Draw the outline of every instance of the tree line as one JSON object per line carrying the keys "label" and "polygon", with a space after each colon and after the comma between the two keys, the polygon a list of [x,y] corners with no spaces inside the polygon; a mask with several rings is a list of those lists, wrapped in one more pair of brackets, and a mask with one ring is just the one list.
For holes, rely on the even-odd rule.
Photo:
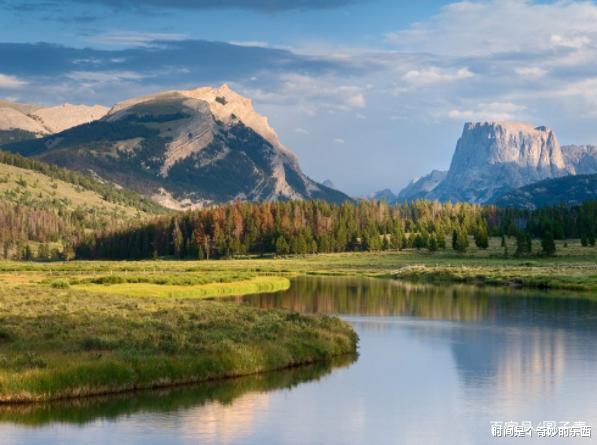
{"label": "tree line", "polygon": [[469,247],[469,238],[480,248],[487,248],[490,236],[514,236],[517,240],[516,255],[531,254],[529,240],[533,237],[541,237],[544,254],[555,254],[555,239],[583,237],[594,240],[597,227],[597,202],[571,207],[561,206],[533,211],[509,209],[461,203],[443,203],[422,200],[392,206],[383,201],[361,201],[357,203],[332,204],[321,201],[299,201],[254,203],[236,202],[216,207],[161,216],[147,223],[111,230],[102,230],[84,238],[76,247],[77,257],[92,259],[136,259],[158,257],[169,257],[193,259],[209,259],[251,254],[297,254],[354,251],[370,251],[412,248],[432,251],[449,248],[462,253]]}

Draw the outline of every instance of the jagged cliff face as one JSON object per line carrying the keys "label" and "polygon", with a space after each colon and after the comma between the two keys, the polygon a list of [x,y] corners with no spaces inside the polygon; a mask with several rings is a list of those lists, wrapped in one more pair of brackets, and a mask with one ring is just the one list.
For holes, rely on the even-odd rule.
{"label": "jagged cliff face", "polygon": [[566,146],[562,146],[562,151],[567,167],[574,170],[574,174],[581,175],[592,174],[597,173],[597,146],[591,145],[568,145]]}
{"label": "jagged cliff face", "polygon": [[575,173],[566,164],[558,141],[553,131],[545,127],[534,127],[528,124],[511,122],[479,122],[465,124],[462,135],[458,142],[447,176],[427,197],[444,201],[450,200],[455,201],[486,202],[495,195],[541,180]]}
{"label": "jagged cliff face", "polygon": [[108,112],[108,108],[97,105],[92,106],[65,104],[53,107],[41,107],[33,105],[14,103],[0,100],[0,143],[7,143],[33,139],[56,133],[70,128],[102,118]]}
{"label": "jagged cliff face", "polygon": [[200,88],[192,90],[172,91],[127,100],[116,105],[101,119],[36,141],[9,145],[10,149],[70,168],[92,171],[99,176],[151,196],[163,205],[173,208],[197,207],[237,199],[257,201],[283,199],[322,199],[330,201],[343,201],[349,198],[344,194],[313,181],[302,172],[295,155],[282,145],[265,117],[255,111],[250,100],[239,95],[225,85],[219,88]]}

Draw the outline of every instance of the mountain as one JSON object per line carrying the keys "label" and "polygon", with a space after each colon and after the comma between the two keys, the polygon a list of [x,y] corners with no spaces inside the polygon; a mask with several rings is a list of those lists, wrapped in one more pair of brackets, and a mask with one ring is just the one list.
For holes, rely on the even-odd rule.
{"label": "mountain", "polygon": [[545,126],[535,127],[527,123],[489,121],[489,122],[466,123],[461,136],[457,143],[450,167],[445,179],[427,196],[433,199],[474,202],[479,203],[487,201],[495,195],[535,182],[545,179],[562,176],[573,173],[566,165],[560,146],[554,132]]}
{"label": "mountain", "polygon": [[100,177],[133,189],[148,196],[165,206],[178,209],[202,206],[237,199],[255,201],[282,199],[319,199],[335,202],[350,200],[345,194],[310,179],[301,171],[298,160],[290,150],[282,145],[266,118],[255,111],[250,100],[232,91],[226,84],[218,88],[203,87],[191,90],[170,91],[131,99],[115,105],[100,119],[37,140],[7,144],[7,149],[76,170],[91,171]]}
{"label": "mountain", "polygon": [[0,100],[0,144],[33,139],[60,132],[72,127],[93,121],[102,117],[108,112],[108,108],[97,105],[92,106],[65,104],[53,107],[44,107],[33,105],[16,103]]}
{"label": "mountain", "polygon": [[322,183],[322,185],[326,186],[326,187],[334,189],[335,187],[334,183],[329,179],[325,179]]}
{"label": "mountain", "polygon": [[597,173],[597,146],[589,145],[569,145],[565,146],[562,146],[562,151],[566,164],[570,169],[574,169],[575,174],[579,174],[580,175]]}
{"label": "mountain", "polygon": [[436,188],[447,176],[447,171],[437,170],[433,170],[432,172],[422,177],[411,180],[409,184],[401,190],[396,198],[396,201],[401,202],[406,202],[424,198]]}
{"label": "mountain", "polygon": [[388,203],[394,203],[396,199],[396,195],[389,189],[385,189],[380,191],[379,191],[370,196],[370,198],[379,201],[385,201]]}
{"label": "mountain", "polygon": [[591,200],[597,200],[597,174],[590,175],[573,175],[540,181],[514,190],[506,193],[489,201],[499,207],[510,207],[534,209],[536,208],[560,204],[575,205]]}

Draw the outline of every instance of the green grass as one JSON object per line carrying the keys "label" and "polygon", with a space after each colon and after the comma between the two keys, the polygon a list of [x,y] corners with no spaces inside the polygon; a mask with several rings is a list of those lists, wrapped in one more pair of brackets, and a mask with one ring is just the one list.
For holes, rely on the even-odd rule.
{"label": "green grass", "polygon": [[[206,261],[120,261],[48,263],[0,262],[0,282],[14,280],[21,284],[29,280],[52,279],[79,277],[97,277],[112,274],[120,275],[167,276],[177,277],[185,275],[216,277],[240,277],[264,275],[290,276],[299,274],[356,275],[393,278],[427,282],[455,282],[535,288],[563,289],[592,292],[597,291],[597,247],[581,247],[579,240],[558,241],[556,257],[544,257],[537,255],[521,258],[511,255],[515,250],[515,239],[508,239],[509,256],[505,258],[498,238],[492,238],[488,249],[477,249],[473,244],[465,254],[458,254],[450,249],[433,253],[415,250],[326,254],[257,259],[253,258]],[[532,245],[535,252],[540,250],[539,243],[536,239]]]}
{"label": "green grass", "polygon": [[[280,290],[288,287],[288,277],[304,274],[383,277],[437,283],[456,282],[521,287],[597,291],[597,248],[582,248],[577,240],[559,243],[557,257],[532,256],[527,258],[504,257],[498,239],[492,239],[488,250],[472,248],[463,255],[449,250],[433,253],[413,250],[389,252],[331,254],[261,259],[253,258],[213,261],[146,261],[0,262],[0,401],[46,400],[193,382],[254,373],[329,359],[334,356],[356,351],[356,336],[348,325],[335,318],[303,315],[275,310],[267,311],[206,299],[211,297]],[[510,252],[515,249],[510,239]]]}
{"label": "green grass", "polygon": [[0,402],[40,401],[100,394],[194,382],[251,374],[303,364],[330,360],[334,356],[355,352],[357,338],[349,325],[336,318],[323,316],[308,316],[277,310],[266,311],[251,307],[194,298],[130,297],[100,293],[85,292],[72,288],[61,289],[38,284],[0,287]]}

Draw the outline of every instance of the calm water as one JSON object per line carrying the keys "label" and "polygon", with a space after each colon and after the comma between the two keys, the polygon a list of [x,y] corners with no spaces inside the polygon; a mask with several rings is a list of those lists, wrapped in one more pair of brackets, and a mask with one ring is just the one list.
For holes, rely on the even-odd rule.
{"label": "calm water", "polygon": [[89,400],[76,404],[62,404],[0,410],[0,444],[144,444],[257,444],[261,445],[360,444],[457,444],[522,443],[525,439],[491,439],[489,422],[493,420],[583,421],[594,427],[593,439],[526,439],[534,443],[597,443],[597,302],[564,294],[452,287],[417,286],[384,280],[304,277],[295,280],[289,292],[236,299],[241,304],[252,304],[266,308],[281,307],[299,311],[338,314],[353,324],[360,337],[360,357],[343,359],[330,367],[312,367],[213,384],[123,397]]}

